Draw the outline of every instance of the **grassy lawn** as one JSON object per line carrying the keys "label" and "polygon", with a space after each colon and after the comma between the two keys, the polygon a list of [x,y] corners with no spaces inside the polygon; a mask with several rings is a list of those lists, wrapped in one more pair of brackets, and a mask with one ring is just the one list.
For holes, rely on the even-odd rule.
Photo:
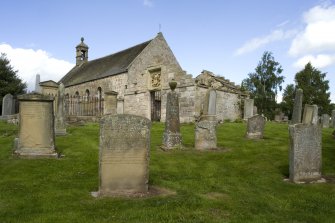
{"label": "grassy lawn", "polygon": [[194,151],[194,125],[186,124],[181,128],[185,150],[166,152],[159,149],[162,139],[164,124],[154,123],[152,129],[150,168],[150,185],[166,188],[177,193],[164,197],[132,198],[93,198],[89,192],[98,190],[98,166],[99,124],[88,124],[84,126],[72,126],[68,128],[69,135],[56,138],[56,145],[66,157],[59,159],[19,159],[11,155],[14,136],[17,132],[17,127],[0,122],[0,222],[19,222],[30,223],[47,222],[98,222],[230,222],[335,222],[335,140],[331,137],[332,129],[323,129],[323,174],[330,182],[323,184],[294,184],[282,181],[288,176],[288,128],[287,124],[266,123],[264,140],[253,141],[245,139],[246,123],[226,123],[218,126],[218,146],[224,150],[204,152]]}

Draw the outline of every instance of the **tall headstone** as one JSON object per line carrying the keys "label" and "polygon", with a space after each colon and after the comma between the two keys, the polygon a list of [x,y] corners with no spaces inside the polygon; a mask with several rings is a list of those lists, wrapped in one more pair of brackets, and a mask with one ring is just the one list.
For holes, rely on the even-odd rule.
{"label": "tall headstone", "polygon": [[65,94],[65,88],[63,83],[60,83],[58,90],[57,101],[57,110],[55,122],[55,134],[58,135],[66,135],[66,131],[65,114],[65,104],[64,100]]}
{"label": "tall headstone", "polygon": [[217,147],[217,142],[216,129],[217,125],[216,114],[216,91],[213,89],[209,89],[206,94],[203,114],[200,118],[200,120],[195,123],[195,149],[199,150],[203,150],[216,149]]}
{"label": "tall headstone", "polygon": [[36,93],[27,94],[18,96],[19,104],[20,109],[19,114],[20,119],[19,124],[19,138],[14,149],[14,153],[20,156],[33,157],[56,157],[57,155],[55,145],[54,113],[53,104],[54,97],[48,95],[44,95]]}
{"label": "tall headstone", "polygon": [[293,111],[292,115],[291,124],[294,124],[301,123],[302,107],[303,94],[303,90],[299,88],[299,90],[298,88],[295,95]]}
{"label": "tall headstone", "polygon": [[335,128],[335,110],[332,110],[331,123],[331,127],[334,128]]}
{"label": "tall headstone", "polygon": [[14,100],[12,95],[8,93],[9,94],[7,94],[3,97],[2,106],[2,116],[5,116],[14,114]]}
{"label": "tall headstone", "polygon": [[289,177],[292,182],[316,181],[321,179],[321,167],[322,165],[321,160],[322,154],[321,137],[322,134],[320,125],[310,124],[303,124],[299,124],[291,125],[289,127],[290,143],[289,172]]}
{"label": "tall headstone", "polygon": [[169,83],[171,91],[167,94],[166,114],[165,129],[165,131],[164,129],[162,148],[167,150],[180,147],[182,142],[182,139],[180,131],[179,107],[179,100],[178,95],[175,91],[177,84],[178,83],[173,80]]}
{"label": "tall headstone", "polygon": [[104,97],[104,113],[105,115],[109,114],[113,114],[113,115],[117,114],[117,94],[119,93],[112,91],[108,92],[105,92]]}
{"label": "tall headstone", "polygon": [[40,81],[40,75],[38,74],[36,74],[35,85],[35,92],[38,93],[43,93],[41,92]]}
{"label": "tall headstone", "polygon": [[322,128],[329,128],[330,118],[328,114],[323,114],[321,118],[322,126]]}
{"label": "tall headstone", "polygon": [[249,118],[248,117],[247,127],[246,138],[253,139],[261,139],[263,138],[265,123],[265,118],[261,115],[255,115]]}
{"label": "tall headstone", "polygon": [[302,123],[305,124],[313,124],[317,125],[319,123],[318,118],[318,109],[317,105],[311,105],[305,104],[303,118]]}
{"label": "tall headstone", "polygon": [[254,99],[244,99],[244,117],[242,117],[246,120],[251,117],[253,116],[254,103]]}
{"label": "tall headstone", "polygon": [[148,170],[150,145],[150,137],[151,121],[146,118],[133,115],[122,114],[118,115],[107,115],[102,118],[100,122],[100,144],[99,167],[99,196],[128,195],[139,193],[146,193],[148,189],[149,174]]}

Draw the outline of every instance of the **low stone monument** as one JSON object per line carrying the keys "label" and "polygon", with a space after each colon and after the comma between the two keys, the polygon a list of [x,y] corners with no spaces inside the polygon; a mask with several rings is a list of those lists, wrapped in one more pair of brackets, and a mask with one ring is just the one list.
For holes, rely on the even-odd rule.
{"label": "low stone monument", "polygon": [[14,105],[15,107],[13,96],[9,93],[7,94],[3,97],[2,106],[2,116],[4,116],[11,115],[15,113],[14,108],[15,108]]}
{"label": "low stone monument", "polygon": [[327,114],[323,114],[321,119],[322,123],[322,128],[329,128],[330,118],[331,117]]}
{"label": "low stone monument", "polygon": [[54,117],[53,101],[54,99],[52,96],[35,93],[30,93],[32,94],[27,94],[18,96],[20,110],[19,115],[20,119],[19,124],[19,137],[16,141],[14,150],[14,154],[25,157],[58,157],[55,148],[55,140]]}
{"label": "low stone monument", "polygon": [[298,182],[302,182],[317,181],[321,179],[321,155],[322,157],[321,150],[321,138],[322,134],[320,125],[310,124],[296,124],[289,126],[290,145],[289,162],[289,177],[290,181],[298,183]]}
{"label": "low stone monument", "polygon": [[265,118],[261,115],[255,115],[249,118],[248,117],[247,127],[246,138],[251,139],[262,139],[263,137],[264,130],[265,124]]}
{"label": "low stone monument", "polygon": [[104,113],[105,115],[110,114],[116,115],[117,113],[117,94],[119,93],[112,91],[108,92],[105,92],[104,97]]}
{"label": "low stone monument", "polygon": [[296,94],[295,95],[293,111],[292,115],[291,124],[294,124],[301,123],[302,107],[303,94],[303,90],[299,88],[299,89],[296,90]]}
{"label": "low stone monument", "polygon": [[244,117],[243,115],[244,120],[246,120],[251,117],[253,116],[254,104],[254,99],[244,99]]}
{"label": "low stone monument", "polygon": [[331,127],[334,128],[335,128],[335,110],[332,110],[331,123]]}
{"label": "low stone monument", "polygon": [[150,135],[151,123],[149,119],[133,115],[122,114],[118,115],[108,115],[103,117],[100,122],[100,137],[99,174],[100,182],[98,196],[107,196],[130,195],[140,193],[147,193],[148,189],[149,171],[148,173],[150,142]]}
{"label": "low stone monument", "polygon": [[317,125],[319,123],[318,118],[318,109],[317,105],[311,105],[305,104],[303,118],[302,123],[305,124],[312,124]]}
{"label": "low stone monument", "polygon": [[206,94],[203,113],[200,118],[200,120],[195,123],[195,149],[199,150],[203,150],[216,149],[217,147],[217,142],[216,129],[217,125],[216,114],[216,91],[213,89],[209,89]]}
{"label": "low stone monument", "polygon": [[182,139],[180,131],[179,107],[179,101],[178,94],[174,91],[177,85],[176,81],[172,80],[169,84],[171,90],[167,95],[166,113],[165,130],[164,129],[162,148],[166,150],[181,147]]}
{"label": "low stone monument", "polygon": [[64,83],[60,83],[58,90],[57,105],[57,110],[55,122],[55,134],[58,135],[64,135],[68,134],[66,132],[65,113],[65,106],[64,99],[65,93],[65,88],[63,84]]}

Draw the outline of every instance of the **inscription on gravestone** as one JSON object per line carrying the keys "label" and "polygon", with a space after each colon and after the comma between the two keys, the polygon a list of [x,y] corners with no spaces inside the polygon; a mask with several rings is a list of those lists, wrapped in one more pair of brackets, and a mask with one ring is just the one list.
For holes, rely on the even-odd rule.
{"label": "inscription on gravestone", "polygon": [[146,193],[148,190],[148,185],[149,175],[148,171],[150,142],[150,132],[151,124],[150,120],[139,116],[121,114],[119,115],[107,115],[102,118],[100,124],[100,149],[99,176],[100,180],[99,191],[100,196],[124,195],[138,193]]}
{"label": "inscription on gravestone", "polygon": [[313,181],[320,180],[321,178],[321,129],[320,125],[302,124],[289,125],[290,145],[290,151],[289,166],[290,180],[294,182],[307,181]]}

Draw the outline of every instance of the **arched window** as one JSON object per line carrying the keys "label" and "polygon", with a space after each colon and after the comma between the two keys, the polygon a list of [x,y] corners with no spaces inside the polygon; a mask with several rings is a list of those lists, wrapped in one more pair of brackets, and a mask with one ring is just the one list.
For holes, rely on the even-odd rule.
{"label": "arched window", "polygon": [[98,108],[98,113],[100,116],[103,112],[102,111],[103,108],[102,107],[102,91],[101,87],[98,87],[97,92],[98,107],[97,110]]}

